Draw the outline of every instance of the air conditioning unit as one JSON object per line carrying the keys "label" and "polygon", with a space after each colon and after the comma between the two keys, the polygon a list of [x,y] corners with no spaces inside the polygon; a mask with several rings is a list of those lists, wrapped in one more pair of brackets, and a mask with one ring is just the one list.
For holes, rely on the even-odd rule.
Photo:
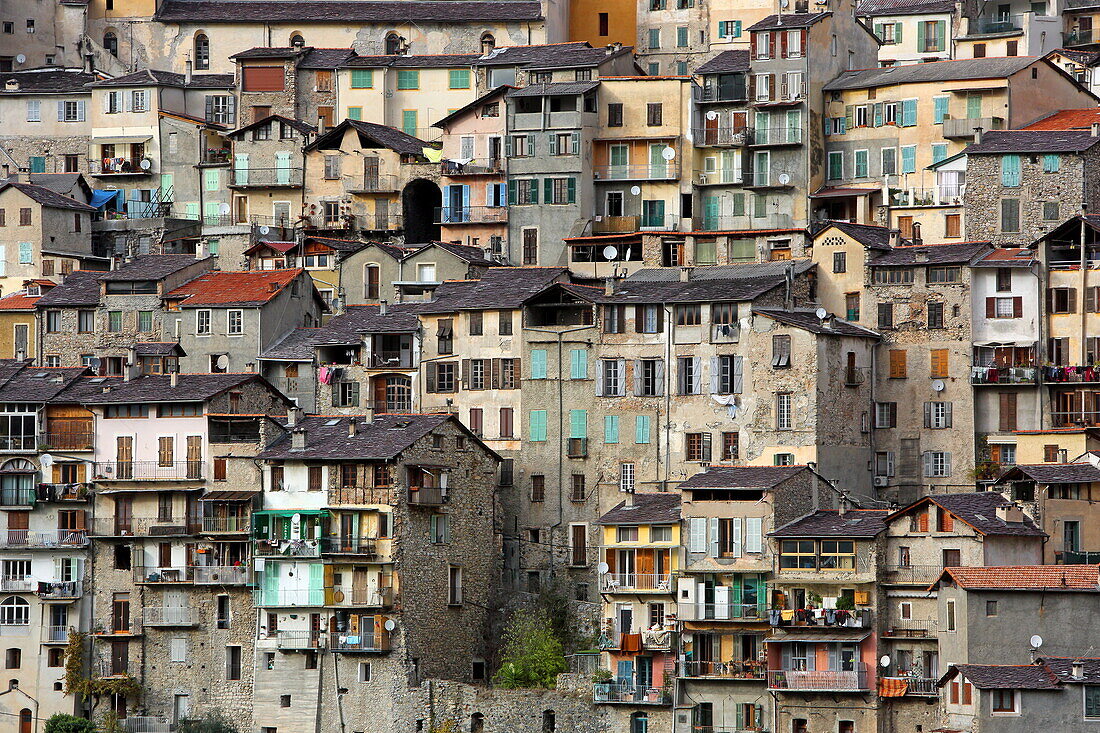
{"label": "air conditioning unit", "polygon": [[887,487],[889,483],[889,477],[885,476],[873,476],[873,486],[877,488]]}

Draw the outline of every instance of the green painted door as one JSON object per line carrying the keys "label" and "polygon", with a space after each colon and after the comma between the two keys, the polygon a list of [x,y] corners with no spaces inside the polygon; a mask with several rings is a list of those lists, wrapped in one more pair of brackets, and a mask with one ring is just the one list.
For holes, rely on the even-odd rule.
{"label": "green painted door", "polygon": [[276,183],[282,185],[286,185],[290,184],[290,152],[276,152]]}
{"label": "green painted door", "polygon": [[234,157],[234,183],[238,185],[247,185],[248,181],[249,162],[247,154],[236,154]]}

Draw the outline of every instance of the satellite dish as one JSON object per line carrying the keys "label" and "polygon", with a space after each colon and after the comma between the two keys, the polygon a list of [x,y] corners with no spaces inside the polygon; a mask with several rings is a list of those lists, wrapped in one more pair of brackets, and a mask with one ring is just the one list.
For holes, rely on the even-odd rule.
{"label": "satellite dish", "polygon": [[828,314],[827,310],[822,307],[816,308],[815,314],[818,319],[821,320],[825,319]]}
{"label": "satellite dish", "polygon": [[139,164],[142,169],[148,171],[151,167],[151,161],[147,159],[142,159]]}
{"label": "satellite dish", "polygon": [[691,632],[685,632],[681,634],[681,638],[686,641],[690,642],[693,638],[693,636]]}
{"label": "satellite dish", "polygon": [[881,667],[885,668],[889,667],[890,663],[891,663],[891,659],[889,655],[884,655],[880,658],[879,663]]}
{"label": "satellite dish", "polygon": [[781,185],[786,185],[790,183],[791,178],[789,174],[785,173],[778,174],[778,180]]}
{"label": "satellite dish", "polygon": [[219,214],[226,214],[230,213],[230,204],[222,202],[219,206]]}
{"label": "satellite dish", "polygon": [[602,249],[602,254],[605,259],[609,261],[616,259],[618,253],[616,248],[611,245],[607,245]]}
{"label": "satellite dish", "polygon": [[229,364],[229,360],[227,355],[223,354],[217,357],[216,363],[217,367],[223,369],[227,368]]}
{"label": "satellite dish", "polygon": [[18,54],[15,58],[16,63],[17,63],[21,64],[26,62],[26,56],[23,54]]}
{"label": "satellite dish", "polygon": [[102,360],[98,357],[93,357],[88,361],[88,366],[94,370],[98,370],[102,364]]}
{"label": "satellite dish", "polygon": [[607,573],[609,569],[609,565],[605,562],[600,562],[597,567],[597,571],[602,574]]}
{"label": "satellite dish", "polygon": [[718,119],[719,115],[718,111],[711,110],[706,113],[706,119],[710,120],[714,120]]}
{"label": "satellite dish", "polygon": [[937,379],[932,382],[932,389],[936,392],[941,392],[945,389],[945,384],[942,379]]}
{"label": "satellite dish", "polygon": [[384,624],[385,629],[388,631],[393,631],[396,627],[396,622],[392,619],[387,619]]}
{"label": "satellite dish", "polygon": [[641,194],[641,188],[636,185],[631,187],[630,192],[631,194],[636,196]]}
{"label": "satellite dish", "polygon": [[661,155],[664,160],[669,161],[673,160],[676,156],[676,150],[670,146],[666,146],[662,151]]}
{"label": "satellite dish", "polygon": [[263,225],[259,227],[259,232],[261,235],[265,235],[269,234],[270,230],[270,229],[267,225]]}
{"label": "satellite dish", "polygon": [[301,515],[300,513],[296,513],[292,515],[292,521],[296,523],[300,523],[301,519]]}
{"label": "satellite dish", "polygon": [[40,465],[44,469],[48,469],[54,464],[54,459],[52,455],[48,453],[43,453],[39,458]]}
{"label": "satellite dish", "polygon": [[1043,643],[1043,638],[1037,634],[1030,637],[1030,643],[1031,647],[1037,649],[1041,647]]}

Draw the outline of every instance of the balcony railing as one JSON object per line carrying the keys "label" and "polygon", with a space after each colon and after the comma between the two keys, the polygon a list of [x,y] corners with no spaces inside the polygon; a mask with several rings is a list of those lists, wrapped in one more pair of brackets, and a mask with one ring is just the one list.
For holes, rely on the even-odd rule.
{"label": "balcony railing", "polygon": [[344,178],[344,188],[347,193],[354,194],[366,194],[382,192],[394,192],[400,190],[400,184],[397,176],[390,174],[370,176],[362,176],[352,179]]}
{"label": "balcony railing", "polygon": [[1058,564],[1073,565],[1090,565],[1100,564],[1100,552],[1067,551],[1055,552],[1055,561]]}
{"label": "balcony railing", "polygon": [[1024,14],[999,14],[991,16],[981,16],[977,18],[970,19],[967,35],[990,35],[1017,32],[1023,30]]}
{"label": "balcony railing", "polygon": [[788,228],[792,227],[792,219],[790,213],[773,213],[761,218],[753,217],[746,215],[713,215],[696,217],[693,224],[695,229],[701,231],[734,231],[747,229]]}
{"label": "balcony railing", "polygon": [[731,603],[723,604],[701,603],[677,603],[677,619],[685,621],[720,620],[743,621],[758,621],[767,618],[767,607],[765,602],[753,604],[739,604]]}
{"label": "balcony railing", "polygon": [[601,577],[601,584],[602,592],[610,593],[634,591],[672,592],[672,576],[667,574],[619,573],[604,573]]}
{"label": "balcony railing", "polygon": [[[89,159],[89,174],[99,176],[126,175],[150,175],[154,172],[155,164],[151,159],[143,157],[113,157],[115,158]],[[147,164],[144,168],[143,162]]]}
{"label": "balcony railing", "polygon": [[883,582],[895,584],[909,584],[927,586],[936,581],[943,570],[943,565],[904,565],[888,564],[882,578]]}
{"label": "balcony railing", "polygon": [[221,165],[229,163],[231,158],[231,151],[227,148],[206,148],[202,150],[200,157],[200,165]]}
{"label": "balcony railing", "polygon": [[693,128],[693,137],[697,145],[712,146],[742,146],[751,141],[751,128],[726,125],[717,127],[699,127]]}
{"label": "balcony railing", "polygon": [[299,217],[298,222],[306,228],[343,231],[391,231],[401,229],[403,220],[400,214],[387,214],[383,215],[358,212],[353,212],[346,216],[342,215],[333,217],[322,215],[311,215]]}
{"label": "balcony railing", "polygon": [[[393,495],[390,487],[372,487],[346,486],[329,489],[329,500],[331,504],[350,505],[361,505],[390,504]],[[376,406],[375,413],[384,413],[389,410],[380,409]],[[391,410],[398,413],[403,410]]]}
{"label": "balcony railing", "polygon": [[1051,413],[1051,421],[1053,427],[1070,427],[1074,426],[1083,427],[1093,427],[1100,426],[1100,411],[1081,411],[1068,412],[1064,411]]}
{"label": "balcony railing", "polygon": [[50,449],[57,450],[70,450],[74,451],[93,450],[95,433],[90,431],[51,431],[42,436],[43,443]]}
{"label": "balcony railing", "polygon": [[594,176],[597,180],[673,180],[679,177],[679,167],[671,163],[663,164],[637,165],[613,165],[593,166]]}
{"label": "balcony railing", "polygon": [[202,531],[205,533],[246,533],[250,531],[250,518],[247,516],[233,516],[229,517],[202,517]]}
{"label": "balcony railing", "polygon": [[[353,588],[351,592],[342,592],[325,589],[332,595],[331,602],[325,605],[343,607],[374,607],[381,608],[393,606],[395,595],[393,588],[389,587],[384,588],[370,589]],[[336,593],[340,593],[341,597],[338,601]]]}
{"label": "balcony railing", "polygon": [[28,486],[26,487],[11,487],[0,489],[0,507],[32,506],[35,504],[37,496],[33,487]]}
{"label": "balcony railing", "polygon": [[[820,629],[826,631],[833,628],[862,628],[866,629],[872,627],[873,613],[871,608],[861,608],[853,610],[823,609],[804,609],[796,612],[793,619],[783,624],[785,626],[801,628]],[[782,611],[787,609],[773,609],[773,611]]]}
{"label": "balcony railing", "polygon": [[5,577],[0,579],[0,592],[7,592],[11,593],[20,592],[31,592],[37,590],[38,586],[38,582],[32,578],[28,577]]}
{"label": "balcony railing", "polygon": [[166,584],[191,583],[193,579],[192,567],[184,565],[159,567],[151,566],[134,566],[133,571],[133,581],[138,584]]}
{"label": "balcony railing", "polygon": [[439,224],[495,223],[504,223],[508,221],[508,208],[503,206],[462,206],[438,207],[434,209],[433,222]]}
{"label": "balcony railing", "polygon": [[194,582],[198,584],[219,585],[246,585],[251,583],[252,578],[251,565],[242,564],[230,566],[192,566],[191,570]]}
{"label": "balcony railing", "polygon": [[723,185],[740,184],[742,180],[742,170],[738,169],[718,169],[714,170],[695,170],[694,181],[696,185]]}
{"label": "balcony railing", "polygon": [[37,583],[37,588],[36,593],[40,599],[47,600],[53,600],[74,599],[82,597],[83,593],[83,586],[82,582],[76,581],[48,581]]}
{"label": "balcony railing", "polygon": [[504,173],[504,158],[492,158],[490,159],[475,159],[464,162],[453,160],[443,160],[440,168],[443,176],[498,175]]}
{"label": "balcony railing", "polygon": [[966,184],[953,184],[929,188],[913,188],[890,190],[890,202],[892,206],[899,207],[946,206],[960,205]]}
{"label": "balcony railing", "polygon": [[341,652],[385,652],[391,649],[389,632],[381,630],[374,632],[358,634],[338,632],[332,632],[329,636],[329,650]]}
{"label": "balcony railing", "polygon": [[129,462],[98,462],[94,464],[94,478],[98,481],[137,481],[160,480],[168,481],[191,480],[203,480],[204,463],[200,461],[131,461]]}
{"label": "balcony railing", "polygon": [[258,607],[298,606],[317,607],[325,605],[324,588],[281,589],[268,589],[260,587],[255,590],[255,602]]}
{"label": "balcony railing", "polygon": [[746,188],[792,188],[792,179],[788,178],[781,178],[782,173],[774,172],[767,170],[751,170],[743,172],[743,177],[742,186]]}
{"label": "balcony railing", "polygon": [[768,685],[770,689],[790,691],[859,691],[868,690],[866,665],[857,662],[852,670],[768,670]]}
{"label": "balcony railing", "polygon": [[431,506],[440,506],[446,504],[449,499],[449,489],[442,487],[409,487],[408,494],[408,502],[410,505]]}
{"label": "balcony railing", "polygon": [[371,556],[377,556],[377,538],[373,537],[322,537],[321,541],[321,552],[325,554],[351,554]]}
{"label": "balcony railing", "polygon": [[934,637],[938,626],[937,619],[892,619],[885,624],[884,636],[906,638],[925,638]]}
{"label": "balcony railing", "polygon": [[180,518],[173,520],[163,520],[144,517],[136,518],[119,518],[103,517],[93,519],[89,533],[93,536],[115,537],[126,536],[178,536],[196,534],[201,530],[201,522],[196,518]]}
{"label": "balcony railing", "polygon": [[273,635],[269,633],[268,638],[274,637],[277,648],[295,650],[317,650],[323,648],[324,633],[305,630],[276,630]]}
{"label": "balcony railing", "polygon": [[751,144],[758,146],[768,146],[802,144],[803,139],[803,131],[801,127],[787,126],[775,126],[777,127],[753,128]]}
{"label": "balcony railing", "polygon": [[937,684],[938,680],[933,678],[929,678],[905,676],[898,677],[886,677],[880,678],[880,682],[905,683],[905,696],[923,696],[938,697],[940,691]]}
{"label": "balcony railing", "polygon": [[724,87],[713,84],[709,86],[705,85],[698,90],[698,101],[703,102],[720,102],[743,103],[748,101],[747,87],[743,84],[731,87]]}
{"label": "balcony railing", "polygon": [[254,543],[253,555],[266,557],[275,556],[298,557],[319,557],[320,552],[319,540],[313,539],[282,540],[280,539],[272,540],[256,539]]}
{"label": "balcony railing", "polygon": [[972,385],[997,384],[1034,384],[1038,382],[1039,370],[1034,367],[1009,367],[1001,368],[976,365],[972,367],[971,380]]}
{"label": "balcony railing", "polygon": [[303,169],[299,167],[288,167],[284,168],[231,168],[229,186],[238,188],[251,187],[301,187],[303,178]]}
{"label": "balcony railing", "polygon": [[88,542],[87,531],[82,529],[38,530],[9,530],[0,530],[0,547],[7,548],[29,549],[38,548],[78,548],[87,546]]}
{"label": "balcony railing", "polygon": [[671,705],[671,696],[669,690],[641,685],[610,683],[595,683],[593,690],[595,703],[650,705]]}
{"label": "balcony railing", "polygon": [[197,609],[189,606],[172,606],[168,607],[143,607],[143,622],[145,626],[192,626],[198,624],[198,616]]}
{"label": "balcony railing", "polygon": [[70,629],[68,626],[51,626],[43,626],[42,642],[47,643],[69,643]]}
{"label": "balcony railing", "polygon": [[944,118],[941,133],[944,138],[972,138],[974,134],[974,129],[979,127],[986,131],[1004,128],[1004,118],[998,117],[978,117],[976,118]]}
{"label": "balcony railing", "polygon": [[680,661],[677,665],[677,675],[684,677],[711,677],[733,679],[762,680],[766,679],[766,670],[763,663],[757,660],[748,660],[736,661],[732,660],[725,662],[697,661]]}
{"label": "balcony railing", "polygon": [[1100,36],[1092,28],[1087,29],[1078,29],[1063,33],[1063,45],[1068,46],[1085,45],[1095,43]]}
{"label": "balcony railing", "polygon": [[90,499],[92,483],[39,483],[39,500],[59,502],[84,502]]}

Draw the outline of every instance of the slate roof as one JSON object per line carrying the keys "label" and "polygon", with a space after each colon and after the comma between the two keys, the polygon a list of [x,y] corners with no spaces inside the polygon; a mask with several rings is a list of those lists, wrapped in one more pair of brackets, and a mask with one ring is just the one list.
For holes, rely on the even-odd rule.
{"label": "slate roof", "polygon": [[342,66],[350,68],[361,67],[426,68],[441,68],[458,67],[472,65],[475,60],[479,58],[478,54],[433,54],[429,55],[385,55],[355,56],[348,58]]}
{"label": "slate roof", "polygon": [[8,180],[0,185],[0,192],[9,187],[14,188],[44,207],[58,209],[62,209],[88,213],[92,213],[97,210],[85,203],[76,200],[43,186],[17,181]]}
{"label": "slate roof", "polygon": [[933,588],[946,577],[950,577],[961,588],[973,590],[990,590],[1025,591],[1034,590],[1057,591],[1100,591],[1100,574],[1097,565],[1032,565],[1026,566],[951,567],[945,569]]}
{"label": "slate roof", "polygon": [[553,82],[545,84],[532,84],[523,88],[511,89],[507,94],[508,98],[517,97],[526,97],[583,94],[599,86],[600,82],[596,80],[582,81]]}
{"label": "slate roof", "polygon": [[252,373],[197,373],[193,374],[178,374],[178,384],[172,388],[170,375],[144,375],[127,381],[121,380],[109,382],[111,388],[108,392],[92,392],[82,397],[81,401],[91,404],[185,402],[206,401],[230,389],[254,380],[266,383],[259,375]]}
{"label": "slate roof", "polygon": [[125,87],[154,85],[193,88],[203,88],[230,89],[234,87],[235,82],[233,74],[193,74],[191,80],[187,82],[186,76],[180,73],[150,69],[144,69],[132,73],[99,81],[88,85],[94,87]]}
{"label": "slate roof", "polygon": [[[49,189],[58,194],[80,201],[85,201],[91,197],[91,188],[81,173],[56,173],[50,174],[38,173],[29,175],[27,182],[31,184]],[[82,198],[74,196],[78,192]]]}
{"label": "slate roof", "polygon": [[[869,266],[896,266],[954,264],[968,264],[984,256],[991,249],[987,242],[969,242],[967,243],[907,246],[895,248],[889,252],[879,256],[869,262]],[[923,255],[926,259],[918,260],[918,255]]]}
{"label": "slate roof", "polygon": [[1021,56],[962,59],[847,71],[823,86],[824,91],[869,88],[907,83],[943,82],[1007,77],[1038,61],[1038,57]]}
{"label": "slate roof", "polygon": [[100,293],[99,279],[107,272],[81,270],[77,270],[65,276],[63,282],[42,295],[37,302],[37,307],[59,307],[94,306],[99,303]]}
{"label": "slate roof", "polygon": [[420,22],[447,23],[474,23],[492,21],[519,23],[542,19],[541,3],[522,0],[378,0],[369,1],[346,0],[164,0],[153,18],[157,21],[169,23],[198,22],[206,23],[305,22],[358,23],[406,23],[413,19]]}
{"label": "slate roof", "polygon": [[307,47],[305,56],[298,65],[300,69],[308,69],[327,70],[337,68],[347,60],[356,55],[354,50],[349,48],[325,48]]}
{"label": "slate roof", "polygon": [[[1092,657],[1056,657],[1044,656],[1036,660],[1037,663],[1045,664],[1058,679],[1064,683],[1068,682],[1087,683],[1095,684],[1100,682],[1100,658]],[[1082,667],[1082,677],[1073,677],[1073,664],[1078,661]]]}
{"label": "slate roof", "polygon": [[710,74],[736,72],[749,72],[749,50],[729,50],[720,53],[695,69],[697,74]]}
{"label": "slate roof", "polygon": [[1007,522],[998,517],[997,508],[1012,504],[1003,496],[995,491],[927,496],[893,513],[885,519],[888,523],[925,504],[934,504],[941,507],[982,534],[998,536],[1004,535],[1041,537],[1046,535],[1029,516],[1022,522]]}
{"label": "slate roof", "polygon": [[305,271],[300,268],[281,270],[256,270],[235,272],[211,271],[191,280],[165,295],[165,299],[181,299],[178,307],[237,307],[260,306],[268,302],[286,288]]}
{"label": "slate roof", "polygon": [[101,273],[99,279],[103,281],[118,281],[157,280],[168,276],[200,261],[194,255],[176,254],[163,254],[159,255],[143,255],[136,257],[115,270],[109,272]]}
{"label": "slate roof", "polygon": [[[362,416],[310,416],[299,421],[297,427],[304,429],[306,435],[305,450],[297,451],[292,449],[292,440],[289,434],[276,441],[256,457],[271,460],[303,459],[316,460],[389,460],[396,457],[434,429],[453,418],[447,414],[411,414],[407,415],[378,415],[370,423]],[[354,420],[357,424],[357,434],[349,437],[349,425]]]}
{"label": "slate roof", "polygon": [[833,537],[872,538],[886,530],[885,518],[891,513],[885,510],[863,510],[853,509],[841,514],[836,511],[819,510],[782,526],[771,532],[768,536],[785,537]]}
{"label": "slate roof", "polygon": [[163,356],[186,355],[179,343],[175,342],[139,342],[134,344],[135,352],[137,356]]}
{"label": "slate roof", "polygon": [[1042,484],[1100,482],[1100,470],[1090,463],[1079,463],[1025,464],[1014,466],[1006,470],[998,479],[998,483],[1023,478],[1032,480]]}
{"label": "slate roof", "polygon": [[316,127],[303,121],[276,114],[272,114],[260,120],[258,120],[225,134],[231,138],[273,121],[278,121],[286,124],[292,127],[304,135],[316,132]]}
{"label": "slate roof", "polygon": [[473,265],[490,266],[499,266],[499,263],[493,261],[486,258],[484,252],[481,248],[466,245],[462,245],[449,242],[434,242],[426,246],[440,248]]}
{"label": "slate roof", "polygon": [[[718,268],[694,268],[687,283],[680,281],[677,272],[667,273],[677,279],[650,280],[640,276],[641,270],[616,285],[614,294],[606,297],[602,288],[596,290],[593,299],[598,302],[617,303],[681,303],[723,301],[743,301],[752,300],[783,284],[786,269],[792,266],[796,275],[812,269],[815,265],[807,260],[784,263],[785,267],[776,268],[767,263],[758,268],[753,264],[735,265]],[[712,269],[720,272],[705,272]]]}
{"label": "slate roof", "polygon": [[[978,689],[1009,689],[1054,690],[1060,689],[1060,683],[1056,675],[1047,667],[1035,664],[1019,665],[996,665],[956,664],[950,668],[958,671]],[[947,680],[954,676],[950,671],[941,681]]]}
{"label": "slate roof", "polygon": [[[423,156],[423,148],[432,146],[432,144],[407,134],[400,130],[379,124],[356,120],[345,119],[330,131],[320,136],[303,149],[309,151],[333,142],[339,143],[347,127],[351,127],[375,144],[405,155]],[[407,0],[412,3],[419,0]]]}
{"label": "slate roof", "polygon": [[46,368],[34,366],[27,363],[24,368],[16,370],[8,376],[0,387],[0,402],[44,402],[54,399],[72,383],[88,372],[86,367]]}
{"label": "slate roof", "polygon": [[389,304],[387,314],[382,316],[378,305],[365,305],[349,306],[345,312],[332,318],[322,327],[294,329],[260,355],[260,359],[302,361],[311,360],[316,347],[326,345],[353,345],[361,342],[362,334],[375,333],[408,333],[418,331],[419,325],[415,307],[423,304]]}
{"label": "slate roof", "polygon": [[234,54],[229,57],[230,60],[259,58],[264,59],[280,59],[291,58],[303,53],[305,49],[296,47],[254,47]]}
{"label": "slate roof", "polygon": [[0,311],[33,311],[37,302],[41,296],[30,296],[24,290],[0,297]]}
{"label": "slate roof", "polygon": [[1100,142],[1100,137],[1093,137],[1090,131],[1040,130],[1012,130],[1010,131],[991,131],[983,133],[981,143],[973,143],[963,150],[963,154],[1044,153],[1078,153],[1089,149]]}
{"label": "slate roof", "polygon": [[599,518],[598,523],[602,525],[635,524],[664,524],[675,523],[680,520],[680,495],[673,493],[638,493],[633,496],[633,506],[628,507],[625,500]]}
{"label": "slate roof", "polygon": [[[89,73],[79,69],[52,67],[4,72],[0,72],[0,94],[51,93],[88,93],[86,85],[105,78],[103,74]],[[19,88],[15,90],[6,90],[6,83],[9,79],[16,81]]]}
{"label": "slate roof", "polygon": [[830,228],[838,229],[865,246],[873,249],[890,250],[890,229],[886,227],[837,221],[827,221],[815,234],[815,238]]}
{"label": "slate roof", "polygon": [[487,270],[483,277],[478,280],[444,281],[436,290],[432,301],[423,305],[421,313],[448,313],[462,310],[485,309],[517,309],[529,298],[563,277],[568,277],[568,269],[563,267],[501,267]]}
{"label": "slate roof", "polygon": [[[1100,108],[1062,110],[1046,116],[1021,129],[1025,130],[1089,130],[1093,122],[1100,122]],[[1096,52],[1099,57],[1100,52]]]}
{"label": "slate roof", "polygon": [[322,244],[336,251],[343,253],[354,253],[368,246],[369,242],[353,239],[347,239],[335,237],[326,237],[310,235],[306,235],[302,242],[314,242]]}
{"label": "slate roof", "polygon": [[507,46],[497,48],[475,60],[475,66],[522,66],[532,68],[563,68],[594,67],[615,56],[632,52],[632,47],[626,46],[611,54],[605,47],[594,47],[586,41],[571,41],[554,44]]}
{"label": "slate roof", "polygon": [[750,31],[776,29],[807,28],[827,17],[832,16],[831,12],[823,13],[785,13],[781,15],[770,15],[746,29]]}
{"label": "slate roof", "polygon": [[799,328],[815,334],[824,335],[848,336],[877,339],[882,337],[878,333],[848,321],[834,317],[829,322],[828,326],[824,325],[816,314],[816,309],[796,309],[790,310],[759,308],[753,308],[753,312],[770,318],[778,322]]}
{"label": "slate roof", "polygon": [[856,14],[861,17],[872,16],[898,16],[928,14],[952,14],[955,9],[955,0],[863,0],[857,7]]}
{"label": "slate roof", "polygon": [[1078,49],[1058,48],[1048,53],[1047,56],[1054,54],[1059,54],[1077,63],[1087,66],[1094,66],[1100,59],[1100,52]]}
{"label": "slate roof", "polygon": [[501,85],[491,90],[469,103],[459,108],[437,121],[431,126],[442,128],[447,124],[456,119],[464,115],[471,110],[494,99],[502,95],[509,90],[516,88],[509,85]]}
{"label": "slate roof", "polygon": [[290,241],[264,240],[259,240],[254,244],[242,253],[248,255],[258,251],[264,248],[269,248],[284,255],[298,246],[298,242]]}
{"label": "slate roof", "polygon": [[769,489],[809,469],[805,466],[711,466],[704,471],[696,474],[678,486],[682,490],[719,488],[722,489]]}

